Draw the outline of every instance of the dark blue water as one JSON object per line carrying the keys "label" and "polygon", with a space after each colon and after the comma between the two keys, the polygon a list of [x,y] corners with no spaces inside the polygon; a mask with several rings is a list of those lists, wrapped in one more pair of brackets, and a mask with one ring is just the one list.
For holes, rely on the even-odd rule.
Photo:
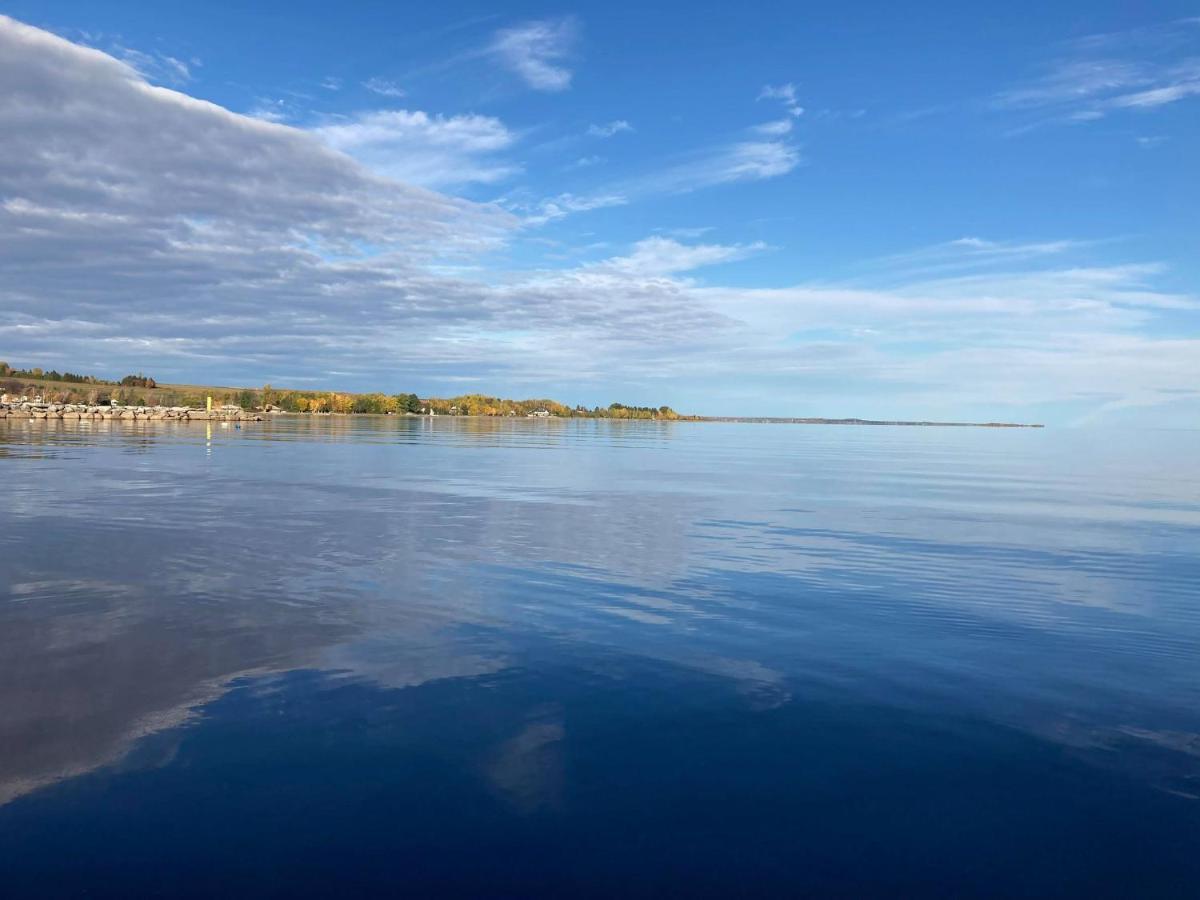
{"label": "dark blue water", "polygon": [[1200,891],[1200,434],[636,423],[318,418],[205,429],[205,425],[0,422],[0,887],[6,896],[1093,896],[1185,897]]}

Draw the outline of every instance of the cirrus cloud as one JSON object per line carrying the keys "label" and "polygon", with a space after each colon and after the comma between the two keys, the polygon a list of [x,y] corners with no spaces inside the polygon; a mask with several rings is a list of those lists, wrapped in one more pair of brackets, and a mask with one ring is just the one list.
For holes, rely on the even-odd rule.
{"label": "cirrus cloud", "polygon": [[496,33],[489,51],[534,89],[549,92],[565,91],[571,85],[572,71],[564,64],[577,37],[578,25],[572,17],[563,19],[534,21],[501,30]]}
{"label": "cirrus cloud", "polygon": [[495,154],[512,147],[516,137],[499,119],[483,115],[432,116],[422,111],[396,110],[375,110],[316,127],[313,132],[330,146],[349,154],[378,172],[400,181],[436,188],[500,181],[518,171],[517,165],[495,159]]}
{"label": "cirrus cloud", "polygon": [[1120,111],[1147,111],[1200,95],[1200,28],[1195,20],[1185,20],[1118,33],[1091,35],[1068,43],[1062,56],[1045,64],[1040,76],[1000,92],[992,98],[992,106],[997,109],[1034,114],[1073,123],[1095,121]]}

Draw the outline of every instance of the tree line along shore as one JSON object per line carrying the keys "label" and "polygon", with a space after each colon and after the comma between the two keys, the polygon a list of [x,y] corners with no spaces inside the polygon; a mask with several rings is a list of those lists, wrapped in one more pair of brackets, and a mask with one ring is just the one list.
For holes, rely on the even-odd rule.
{"label": "tree line along shore", "polygon": [[260,388],[238,388],[198,385],[165,385],[144,374],[130,375],[118,380],[38,368],[16,369],[0,361],[0,393],[8,404],[25,397],[25,402],[91,407],[119,407],[143,409],[206,409],[210,398],[214,407],[256,412],[410,415],[675,420],[699,418],[679,414],[668,406],[646,407],[614,403],[606,407],[572,406],[546,398],[516,400],[480,394],[422,398],[414,393],[387,394],[297,390],[264,386]]}

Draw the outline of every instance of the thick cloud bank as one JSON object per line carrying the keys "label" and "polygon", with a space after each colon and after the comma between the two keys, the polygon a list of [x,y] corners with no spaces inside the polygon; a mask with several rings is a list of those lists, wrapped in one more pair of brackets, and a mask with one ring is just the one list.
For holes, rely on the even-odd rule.
{"label": "thick cloud bank", "polygon": [[[223,377],[243,371],[329,382],[328,371],[381,375],[396,366],[432,366],[446,372],[471,363],[483,377],[536,347],[548,369],[572,357],[571,336],[587,333],[592,348],[640,324],[652,332],[719,320],[678,300],[678,285],[650,280],[612,291],[617,274],[586,273],[550,280],[532,276],[495,285],[448,275],[475,255],[502,246],[519,222],[499,207],[463,201],[382,177],[305,131],[244,116],[146,82],[137,71],[117,59],[5,18],[0,22],[0,268],[0,298],[7,313],[0,325],[0,339],[11,359],[81,367],[118,364]],[[559,332],[552,344],[526,336],[546,329]]]}
{"label": "thick cloud bank", "polygon": [[69,344],[82,338],[95,347],[85,358],[127,355],[131,342],[151,353],[204,353],[207,348],[256,343],[261,334],[331,336],[347,325],[385,325],[407,314],[417,318],[458,315],[458,298],[439,299],[404,289],[397,280],[423,270],[431,261],[495,247],[515,224],[507,213],[382,178],[301,130],[259,121],[151,84],[123,62],[5,18],[0,20],[0,251],[6,342],[14,355],[25,347],[64,347],[64,360],[79,358]]}

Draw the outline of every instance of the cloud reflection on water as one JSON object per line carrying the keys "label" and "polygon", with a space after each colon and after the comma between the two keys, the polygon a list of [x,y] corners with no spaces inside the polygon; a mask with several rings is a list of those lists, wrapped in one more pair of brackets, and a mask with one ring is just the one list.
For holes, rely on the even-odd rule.
{"label": "cloud reflection on water", "polygon": [[[800,692],[833,689],[885,703],[963,710],[1074,745],[1111,747],[1137,740],[1170,750],[1175,780],[1194,776],[1197,686],[1193,664],[1200,642],[1193,543],[1200,525],[1200,483],[1186,434],[1154,451],[1176,467],[1168,489],[1142,449],[1082,448],[1071,435],[921,430],[346,419],[283,419],[210,439],[186,426],[0,425],[0,448],[14,472],[0,519],[5,566],[0,575],[0,800],[113,761],[146,734],[190,721],[237,679],[309,668],[400,689],[444,679],[480,679],[524,663],[529,640],[553,637],[585,664],[592,652],[612,650],[731,680],[751,708],[772,709]],[[548,802],[517,758],[551,753],[544,722],[498,750],[490,767],[500,790],[536,807]]]}

